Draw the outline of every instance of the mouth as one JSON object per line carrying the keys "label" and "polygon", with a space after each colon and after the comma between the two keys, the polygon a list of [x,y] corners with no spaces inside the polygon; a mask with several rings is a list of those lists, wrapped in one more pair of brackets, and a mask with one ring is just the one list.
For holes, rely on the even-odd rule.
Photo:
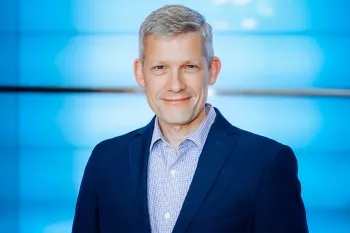
{"label": "mouth", "polygon": [[187,97],[183,98],[169,99],[165,99],[163,100],[167,103],[177,104],[178,103],[183,103],[189,100],[191,97]]}

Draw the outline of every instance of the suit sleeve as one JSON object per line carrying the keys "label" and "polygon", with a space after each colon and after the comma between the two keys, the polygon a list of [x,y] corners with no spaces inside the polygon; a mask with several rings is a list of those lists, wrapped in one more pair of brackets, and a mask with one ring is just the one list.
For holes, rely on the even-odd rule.
{"label": "suit sleeve", "polygon": [[304,204],[301,197],[301,186],[298,177],[298,167],[296,158],[291,148],[284,146],[268,164],[261,181],[257,195],[254,222],[254,233],[304,233],[308,233],[308,229]]}
{"label": "suit sleeve", "polygon": [[79,192],[76,204],[75,212],[72,229],[72,233],[98,233],[99,231],[98,211],[97,190],[97,162],[96,158],[97,156],[96,147],[93,151],[86,165],[81,183]]}

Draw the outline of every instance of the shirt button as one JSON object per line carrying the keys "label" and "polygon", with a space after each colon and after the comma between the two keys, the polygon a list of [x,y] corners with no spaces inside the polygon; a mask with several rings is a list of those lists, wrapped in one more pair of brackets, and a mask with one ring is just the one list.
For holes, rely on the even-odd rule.
{"label": "shirt button", "polygon": [[167,219],[171,218],[170,217],[170,213],[168,212],[163,216]]}
{"label": "shirt button", "polygon": [[176,174],[176,171],[175,170],[171,170],[171,174],[174,175]]}

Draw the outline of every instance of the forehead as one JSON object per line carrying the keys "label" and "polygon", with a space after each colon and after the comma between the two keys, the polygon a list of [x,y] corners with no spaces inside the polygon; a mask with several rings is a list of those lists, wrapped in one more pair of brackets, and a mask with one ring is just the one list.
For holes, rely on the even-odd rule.
{"label": "forehead", "polygon": [[178,61],[191,60],[195,59],[198,60],[202,60],[204,57],[203,43],[200,34],[195,32],[188,33],[171,36],[159,36],[151,35],[146,37],[144,43],[144,59],[154,61]]}

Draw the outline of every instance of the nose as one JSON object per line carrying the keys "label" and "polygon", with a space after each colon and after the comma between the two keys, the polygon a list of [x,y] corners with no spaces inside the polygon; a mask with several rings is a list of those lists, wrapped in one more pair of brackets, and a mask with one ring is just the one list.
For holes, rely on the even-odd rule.
{"label": "nose", "polygon": [[172,72],[169,74],[167,86],[168,91],[174,92],[176,93],[180,92],[185,89],[184,75],[183,74],[181,70],[176,70]]}

